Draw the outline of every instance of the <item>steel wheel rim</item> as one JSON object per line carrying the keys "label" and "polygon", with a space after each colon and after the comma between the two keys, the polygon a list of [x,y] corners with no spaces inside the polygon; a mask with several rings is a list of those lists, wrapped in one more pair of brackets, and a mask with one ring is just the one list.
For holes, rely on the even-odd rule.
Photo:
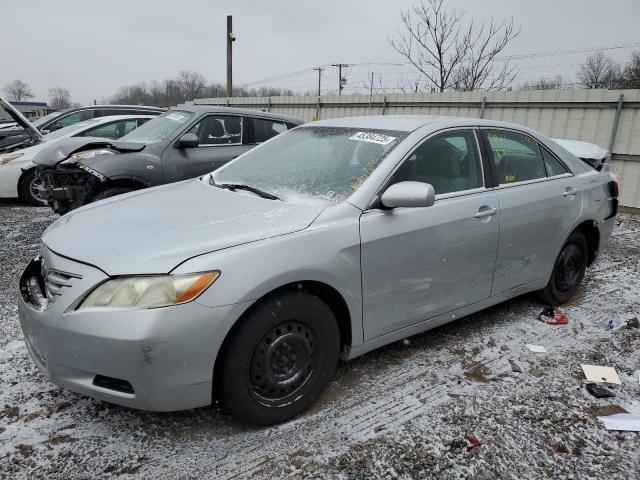
{"label": "steel wheel rim", "polygon": [[319,355],[316,349],[317,345],[317,339],[314,331],[304,323],[296,320],[292,320],[281,323],[269,330],[256,345],[249,366],[247,379],[252,396],[261,404],[270,407],[281,407],[291,404],[303,395],[309,389],[309,380],[317,369],[319,361]]}
{"label": "steel wheel rim", "polygon": [[580,248],[574,244],[570,244],[564,248],[558,260],[558,263],[556,271],[556,285],[559,290],[563,292],[568,291],[576,286],[582,273],[582,269],[584,262],[584,257]]}

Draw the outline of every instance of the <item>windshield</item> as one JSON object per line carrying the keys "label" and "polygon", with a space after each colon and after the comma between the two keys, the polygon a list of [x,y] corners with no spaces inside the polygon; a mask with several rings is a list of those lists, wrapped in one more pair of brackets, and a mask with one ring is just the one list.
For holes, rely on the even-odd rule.
{"label": "windshield", "polygon": [[193,113],[181,111],[171,111],[152,119],[146,123],[120,139],[120,141],[127,142],[132,142],[149,144],[164,140],[181,127],[193,117]]}
{"label": "windshield", "polygon": [[32,122],[30,123],[37,128],[39,128],[44,124],[50,120],[59,116],[66,111],[63,111],[65,110],[61,111],[53,112],[39,119]]}
{"label": "windshield", "polygon": [[295,129],[280,135],[243,155],[214,173],[213,178],[217,184],[225,183],[247,185],[259,189],[286,200],[305,198],[337,203],[345,199],[360,186],[371,173],[408,133],[404,132],[335,127],[326,127],[316,126]]}
{"label": "windshield", "polygon": [[70,135],[78,131],[80,131],[94,124],[99,123],[100,119],[91,119],[76,123],[54,131],[43,136],[44,141],[48,141],[63,137],[66,135]]}

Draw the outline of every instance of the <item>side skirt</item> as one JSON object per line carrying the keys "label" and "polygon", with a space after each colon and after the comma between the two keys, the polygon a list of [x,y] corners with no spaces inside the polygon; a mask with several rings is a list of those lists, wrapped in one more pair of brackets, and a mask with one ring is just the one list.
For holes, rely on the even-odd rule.
{"label": "side skirt", "polygon": [[485,309],[523,294],[538,290],[543,288],[547,283],[539,280],[520,286],[508,291],[456,310],[386,334],[355,346],[351,348],[348,355],[345,359],[349,360],[386,345],[426,331]]}

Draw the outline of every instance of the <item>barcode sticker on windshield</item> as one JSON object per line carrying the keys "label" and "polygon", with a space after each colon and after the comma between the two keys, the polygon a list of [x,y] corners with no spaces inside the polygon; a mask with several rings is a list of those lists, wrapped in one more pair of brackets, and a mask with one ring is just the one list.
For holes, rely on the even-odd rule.
{"label": "barcode sticker on windshield", "polygon": [[348,139],[369,142],[374,143],[382,145],[386,145],[394,141],[396,137],[389,136],[381,134],[366,132],[358,132]]}
{"label": "barcode sticker on windshield", "polygon": [[168,114],[166,118],[177,121],[181,121],[184,119],[184,115],[177,113]]}

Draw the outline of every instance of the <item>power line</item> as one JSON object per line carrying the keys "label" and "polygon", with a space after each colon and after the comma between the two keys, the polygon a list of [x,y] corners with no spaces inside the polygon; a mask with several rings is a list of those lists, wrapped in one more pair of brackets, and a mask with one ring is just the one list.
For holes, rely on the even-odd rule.
{"label": "power line", "polygon": [[[360,63],[338,64],[328,64],[313,68],[309,68],[301,70],[277,75],[258,80],[242,83],[241,86],[270,83],[276,83],[312,73],[319,68],[326,68],[330,66],[335,66],[339,68],[339,80],[342,87],[339,90],[345,89],[340,65],[344,67],[396,66],[402,66],[411,65],[411,62],[358,62]],[[533,52],[496,57],[497,60],[512,60],[538,58],[542,57],[567,55],[619,49],[639,47],[640,42],[630,42],[632,43],[615,44],[576,49],[556,50],[541,52]],[[519,68],[547,68],[577,65],[578,64],[557,64],[559,65],[523,66]],[[398,74],[402,73],[411,74],[418,74],[418,72],[389,72],[389,74]]]}

